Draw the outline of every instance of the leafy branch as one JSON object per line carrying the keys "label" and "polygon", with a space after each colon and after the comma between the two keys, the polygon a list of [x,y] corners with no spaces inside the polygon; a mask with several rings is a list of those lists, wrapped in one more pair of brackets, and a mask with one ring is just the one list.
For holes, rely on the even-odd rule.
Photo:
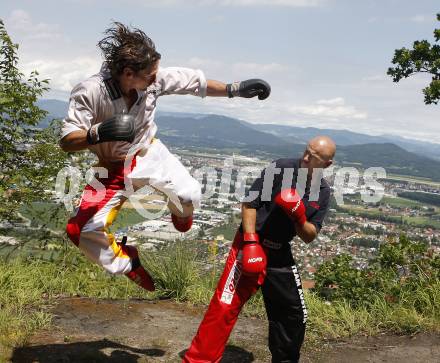
{"label": "leafy branch", "polygon": [[[401,79],[406,78],[418,73],[426,73],[432,76],[430,84],[423,89],[425,104],[437,104],[440,100],[440,44],[438,44],[440,37],[440,29],[435,29],[434,34],[435,44],[431,44],[428,40],[414,41],[412,49],[404,48],[396,49],[392,61],[395,66],[388,69],[387,74],[392,77],[394,82],[399,82]],[[440,21],[440,12],[437,16],[437,20]]]}

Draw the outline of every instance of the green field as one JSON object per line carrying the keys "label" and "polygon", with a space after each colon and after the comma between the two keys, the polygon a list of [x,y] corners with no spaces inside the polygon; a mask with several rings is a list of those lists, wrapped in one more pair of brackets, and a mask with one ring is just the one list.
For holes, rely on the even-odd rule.
{"label": "green field", "polygon": [[420,177],[415,177],[403,175],[393,174],[387,174],[387,179],[398,180],[406,181],[416,183],[424,184],[432,186],[435,186],[440,188],[440,182],[433,181],[432,179]]}
{"label": "green field", "polygon": [[380,200],[380,204],[388,204],[394,207],[406,208],[407,207],[411,208],[412,207],[421,207],[426,205],[420,202],[408,199],[399,197],[383,197],[381,201]]}
{"label": "green field", "polygon": [[440,229],[440,221],[429,219],[431,218],[425,217],[403,217],[403,219],[407,224],[419,227],[433,227],[437,229]]}
{"label": "green field", "polygon": [[234,238],[238,225],[238,223],[232,223],[230,224],[225,224],[208,230],[207,232],[214,237],[215,237],[219,235],[223,235],[226,240],[232,241]]}
{"label": "green field", "polygon": [[427,217],[419,216],[421,217],[401,216],[388,215],[376,208],[372,208],[366,209],[360,206],[352,205],[345,205],[339,207],[342,211],[346,212],[351,215],[358,215],[362,217],[370,218],[375,219],[382,219],[379,217],[384,217],[388,221],[393,223],[402,224],[412,225],[418,227],[432,227],[440,230],[440,221],[434,220]]}

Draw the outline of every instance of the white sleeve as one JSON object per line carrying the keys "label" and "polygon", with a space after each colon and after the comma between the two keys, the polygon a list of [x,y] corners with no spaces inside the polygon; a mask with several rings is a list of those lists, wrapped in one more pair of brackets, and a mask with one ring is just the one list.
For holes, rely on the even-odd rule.
{"label": "white sleeve", "polygon": [[170,67],[166,68],[161,68],[158,73],[157,78],[161,85],[162,86],[161,95],[172,94],[190,94],[202,97],[206,97],[207,87],[207,82],[204,73],[200,70],[178,67]]}
{"label": "white sleeve", "polygon": [[74,131],[83,130],[87,130],[91,127],[92,121],[95,117],[94,113],[91,99],[88,97],[87,90],[84,86],[80,84],[75,87],[72,91],[70,97],[68,110],[67,117],[65,117],[62,124],[61,137],[62,138],[70,133]]}

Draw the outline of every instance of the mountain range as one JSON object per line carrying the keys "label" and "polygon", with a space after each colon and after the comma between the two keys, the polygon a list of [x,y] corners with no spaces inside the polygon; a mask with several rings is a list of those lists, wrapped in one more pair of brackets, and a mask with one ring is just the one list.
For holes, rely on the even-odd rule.
{"label": "mountain range", "polygon": [[355,145],[371,143],[392,143],[408,151],[416,153],[440,161],[440,144],[405,138],[395,135],[385,135],[375,136],[358,133],[346,130],[322,129],[311,127],[299,127],[279,125],[269,124],[251,124],[255,129],[269,133],[284,139],[288,139],[292,138],[298,142],[304,143],[316,134],[322,134],[327,135],[333,138],[337,144],[342,146],[349,145]]}
{"label": "mountain range", "polygon": [[[254,124],[228,117],[218,115],[158,112],[155,119],[159,129],[158,136],[169,145],[183,147],[213,149],[228,151],[237,151],[249,155],[264,155],[273,158],[298,155],[302,152],[307,141],[314,136],[324,134],[333,138],[338,146],[336,161],[343,165],[362,165],[363,167],[378,166],[384,167],[388,173],[417,176],[440,181],[440,145],[391,135],[374,136],[357,133],[345,130],[322,129],[310,127],[306,128],[271,124]],[[56,100],[39,100],[38,105],[49,112],[48,116],[40,123],[40,127],[45,127],[52,118],[64,118],[68,106],[67,102]]]}

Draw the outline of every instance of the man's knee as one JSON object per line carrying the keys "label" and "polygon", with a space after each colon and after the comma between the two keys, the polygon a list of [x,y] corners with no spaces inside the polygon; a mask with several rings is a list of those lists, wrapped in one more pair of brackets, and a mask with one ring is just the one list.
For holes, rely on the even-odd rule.
{"label": "man's knee", "polygon": [[182,205],[186,208],[192,207],[194,209],[199,207],[201,199],[201,187],[198,181],[194,179],[192,179],[188,186],[178,194],[179,199]]}
{"label": "man's knee", "polygon": [[194,180],[194,183],[190,184],[192,185],[178,193],[178,200],[174,200],[169,202],[169,208],[173,214],[180,217],[184,217],[191,216],[196,208],[200,206],[201,197],[201,193],[200,184]]}
{"label": "man's knee", "polygon": [[75,217],[74,217],[70,219],[69,220],[66,227],[66,231],[67,235],[72,242],[78,247],[81,230],[81,229]]}

